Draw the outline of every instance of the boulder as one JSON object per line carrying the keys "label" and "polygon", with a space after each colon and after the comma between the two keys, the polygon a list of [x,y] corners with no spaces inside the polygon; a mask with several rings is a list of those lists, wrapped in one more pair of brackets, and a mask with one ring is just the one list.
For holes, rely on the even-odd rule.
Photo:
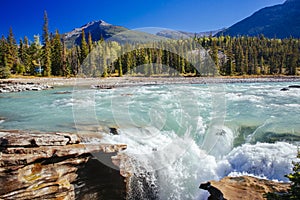
{"label": "boulder", "polygon": [[288,91],[290,89],[286,88],[283,88],[279,91]]}

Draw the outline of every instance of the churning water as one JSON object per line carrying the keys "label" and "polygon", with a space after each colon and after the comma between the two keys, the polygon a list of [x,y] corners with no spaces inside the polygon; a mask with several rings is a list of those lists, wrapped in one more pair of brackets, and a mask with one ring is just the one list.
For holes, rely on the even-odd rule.
{"label": "churning water", "polygon": [[[229,84],[223,85],[216,89],[208,85],[154,85],[135,87],[116,88],[109,90],[95,90],[87,88],[73,88],[63,87],[48,91],[0,94],[0,128],[45,131],[64,131],[83,133],[91,132],[104,135],[103,142],[110,143],[124,143],[129,146],[123,153],[130,157],[126,162],[121,164],[132,166],[128,169],[135,177],[130,184],[131,188],[130,192],[131,198],[168,199],[205,199],[208,195],[198,189],[200,182],[221,178],[228,175],[248,174],[283,181],[288,181],[284,176],[292,170],[292,160],[296,157],[297,149],[300,139],[300,89],[292,88],[288,91],[280,91],[281,88],[300,83],[287,83],[257,83]],[[118,129],[118,134],[109,133],[105,127],[109,127]],[[215,94],[221,91],[222,95]]]}

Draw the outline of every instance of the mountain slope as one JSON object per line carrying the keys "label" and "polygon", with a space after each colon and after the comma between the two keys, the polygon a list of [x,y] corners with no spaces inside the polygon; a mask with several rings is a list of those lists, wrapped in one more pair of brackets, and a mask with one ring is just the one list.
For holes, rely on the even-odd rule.
{"label": "mountain slope", "polygon": [[94,21],[80,27],[81,28],[76,28],[70,32],[64,34],[64,39],[66,43],[67,46],[70,47],[74,45],[79,45],[81,42],[81,35],[83,28],[87,39],[89,31],[91,33],[93,41],[97,41],[101,39],[101,38],[106,39],[113,36],[114,35],[124,31],[125,31],[129,30],[125,28],[120,26],[115,26],[105,22],[106,21],[101,20],[97,21]]}
{"label": "mountain slope", "polygon": [[73,30],[64,34],[64,39],[67,47],[71,47],[74,45],[80,45],[81,43],[82,36],[81,34],[83,29],[85,31],[86,39],[87,41],[88,37],[88,33],[91,33],[92,39],[94,41],[98,41],[102,38],[105,40],[109,40],[116,41],[122,43],[148,42],[153,41],[159,41],[163,39],[162,37],[158,36],[148,33],[134,30],[132,31],[126,28],[121,26],[117,26],[107,23],[102,20],[98,20],[100,21],[94,21]]}
{"label": "mountain slope", "polygon": [[235,24],[224,31],[217,34],[218,35],[224,35],[237,36],[241,35],[256,36],[262,34],[270,38],[287,38],[291,36],[298,38],[300,38],[300,0],[288,0],[282,4],[264,8],[256,12],[249,17]]}

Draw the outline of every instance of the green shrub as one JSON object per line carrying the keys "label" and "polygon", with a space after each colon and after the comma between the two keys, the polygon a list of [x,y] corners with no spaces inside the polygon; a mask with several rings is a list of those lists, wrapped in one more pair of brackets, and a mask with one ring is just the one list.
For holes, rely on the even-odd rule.
{"label": "green shrub", "polygon": [[[286,177],[291,181],[291,187],[288,191],[287,193],[268,193],[263,196],[269,200],[299,200],[300,198],[300,163],[299,161],[297,162],[293,162],[294,167],[293,168],[293,172],[285,176]],[[300,158],[300,151],[298,151],[297,159],[298,158]]]}

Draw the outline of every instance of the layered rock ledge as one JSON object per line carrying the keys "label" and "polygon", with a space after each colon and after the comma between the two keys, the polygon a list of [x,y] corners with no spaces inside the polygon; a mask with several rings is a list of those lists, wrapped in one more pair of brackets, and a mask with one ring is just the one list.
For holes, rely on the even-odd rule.
{"label": "layered rock ledge", "polygon": [[[82,138],[75,134],[65,133],[38,133],[19,131],[0,131],[0,200],[6,200],[45,199],[63,199],[67,200],[78,199],[124,199],[126,196],[126,187],[125,178],[121,176],[120,171],[111,168],[103,164],[93,157],[93,153],[102,154],[107,157],[108,162],[113,166],[112,157],[122,150],[126,149],[126,145],[116,145],[96,143],[90,144],[83,142]],[[113,162],[118,162],[115,157]]]}

